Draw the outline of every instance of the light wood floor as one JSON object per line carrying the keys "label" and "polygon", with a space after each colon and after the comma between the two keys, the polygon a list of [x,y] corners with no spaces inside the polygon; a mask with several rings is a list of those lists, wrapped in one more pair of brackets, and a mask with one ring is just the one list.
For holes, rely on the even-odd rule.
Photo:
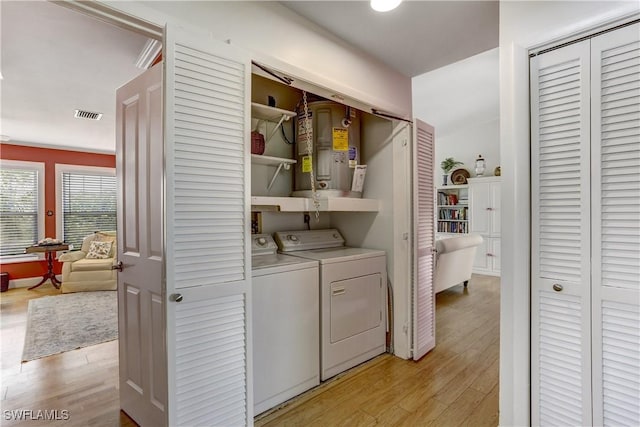
{"label": "light wood floor", "polygon": [[[498,420],[499,280],[485,276],[474,276],[467,291],[460,285],[437,295],[437,347],[419,362],[407,361],[388,355],[383,355],[348,372],[291,402],[281,409],[256,418],[256,426],[357,426],[361,425],[404,426],[497,426]],[[135,426],[132,420],[118,410],[118,355],[117,340],[20,364],[26,324],[26,312],[29,299],[60,293],[51,286],[45,285],[35,290],[13,289],[0,294],[1,370],[0,403],[3,411],[0,417],[0,426]],[[53,422],[7,420],[4,411],[17,410],[68,410],[70,420]]]}
{"label": "light wood floor", "polygon": [[[28,300],[50,295],[59,295],[60,291],[48,284],[30,291],[25,288],[12,289],[0,294],[1,372],[1,402],[0,426],[137,426],[134,422],[119,410],[118,373],[118,345],[116,340],[27,362],[21,364],[21,358],[25,335]],[[68,411],[69,420],[49,421],[36,420],[28,421],[8,420],[6,411],[21,410],[34,410],[34,418],[38,410],[47,410]],[[62,412],[57,413],[62,418]]]}

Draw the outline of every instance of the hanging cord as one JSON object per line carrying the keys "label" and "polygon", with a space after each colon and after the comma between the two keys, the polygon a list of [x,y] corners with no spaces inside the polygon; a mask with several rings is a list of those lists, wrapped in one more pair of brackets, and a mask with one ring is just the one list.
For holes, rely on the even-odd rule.
{"label": "hanging cord", "polygon": [[293,130],[293,137],[291,141],[288,138],[285,133],[284,128],[284,122],[280,127],[282,136],[285,143],[289,145],[293,145],[295,142],[295,119],[293,119],[292,121],[291,119]]}
{"label": "hanging cord", "polygon": [[316,222],[319,222],[319,206],[320,208],[319,196],[317,192],[315,184],[315,180],[313,168],[313,156],[312,158],[313,148],[311,132],[311,121],[309,117],[308,105],[307,100],[307,95],[306,91],[303,91],[303,95],[304,113],[305,114],[304,123],[306,135],[306,144],[307,148],[308,156],[310,160],[309,171],[311,186],[313,204],[315,209],[315,214]]}

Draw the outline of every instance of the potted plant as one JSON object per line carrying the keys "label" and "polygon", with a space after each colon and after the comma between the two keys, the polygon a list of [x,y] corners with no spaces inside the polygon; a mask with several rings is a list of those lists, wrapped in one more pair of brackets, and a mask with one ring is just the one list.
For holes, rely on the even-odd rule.
{"label": "potted plant", "polygon": [[458,166],[463,164],[463,162],[455,161],[453,157],[449,157],[444,159],[441,163],[441,167],[444,173],[443,178],[443,185],[447,185],[447,179],[448,175],[454,167]]}

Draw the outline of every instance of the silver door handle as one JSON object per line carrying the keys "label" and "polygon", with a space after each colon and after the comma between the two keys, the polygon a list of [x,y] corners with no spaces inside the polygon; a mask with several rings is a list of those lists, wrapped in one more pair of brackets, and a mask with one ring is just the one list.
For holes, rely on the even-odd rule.
{"label": "silver door handle", "polygon": [[121,261],[116,264],[117,265],[112,265],[111,268],[113,270],[117,270],[121,272],[123,271],[124,265],[122,261]]}
{"label": "silver door handle", "polygon": [[553,290],[559,292],[561,292],[563,290],[563,286],[560,284],[556,284],[558,283],[554,284],[553,285]]}
{"label": "silver door handle", "polygon": [[170,301],[175,302],[180,302],[183,300],[183,296],[181,294],[177,293],[175,294],[171,294],[169,298]]}
{"label": "silver door handle", "polygon": [[346,292],[345,288],[339,288],[341,289],[336,289],[332,290],[332,296],[336,296],[341,295],[346,293]]}

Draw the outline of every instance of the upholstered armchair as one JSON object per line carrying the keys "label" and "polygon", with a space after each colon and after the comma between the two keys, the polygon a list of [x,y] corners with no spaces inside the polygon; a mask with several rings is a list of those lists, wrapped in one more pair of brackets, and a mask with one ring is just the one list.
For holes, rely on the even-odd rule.
{"label": "upholstered armchair", "polygon": [[466,287],[468,282],[471,277],[474,260],[477,247],[483,242],[483,238],[479,235],[475,234],[470,234],[440,239],[436,241],[436,268],[434,282],[435,293],[439,292],[461,283]]}
{"label": "upholstered armchair", "polygon": [[117,289],[117,279],[116,270],[111,269],[115,262],[117,250],[115,231],[105,231],[94,233],[84,238],[80,251],[67,252],[58,257],[59,261],[63,262],[61,291],[64,293],[87,291],[112,290]]}

